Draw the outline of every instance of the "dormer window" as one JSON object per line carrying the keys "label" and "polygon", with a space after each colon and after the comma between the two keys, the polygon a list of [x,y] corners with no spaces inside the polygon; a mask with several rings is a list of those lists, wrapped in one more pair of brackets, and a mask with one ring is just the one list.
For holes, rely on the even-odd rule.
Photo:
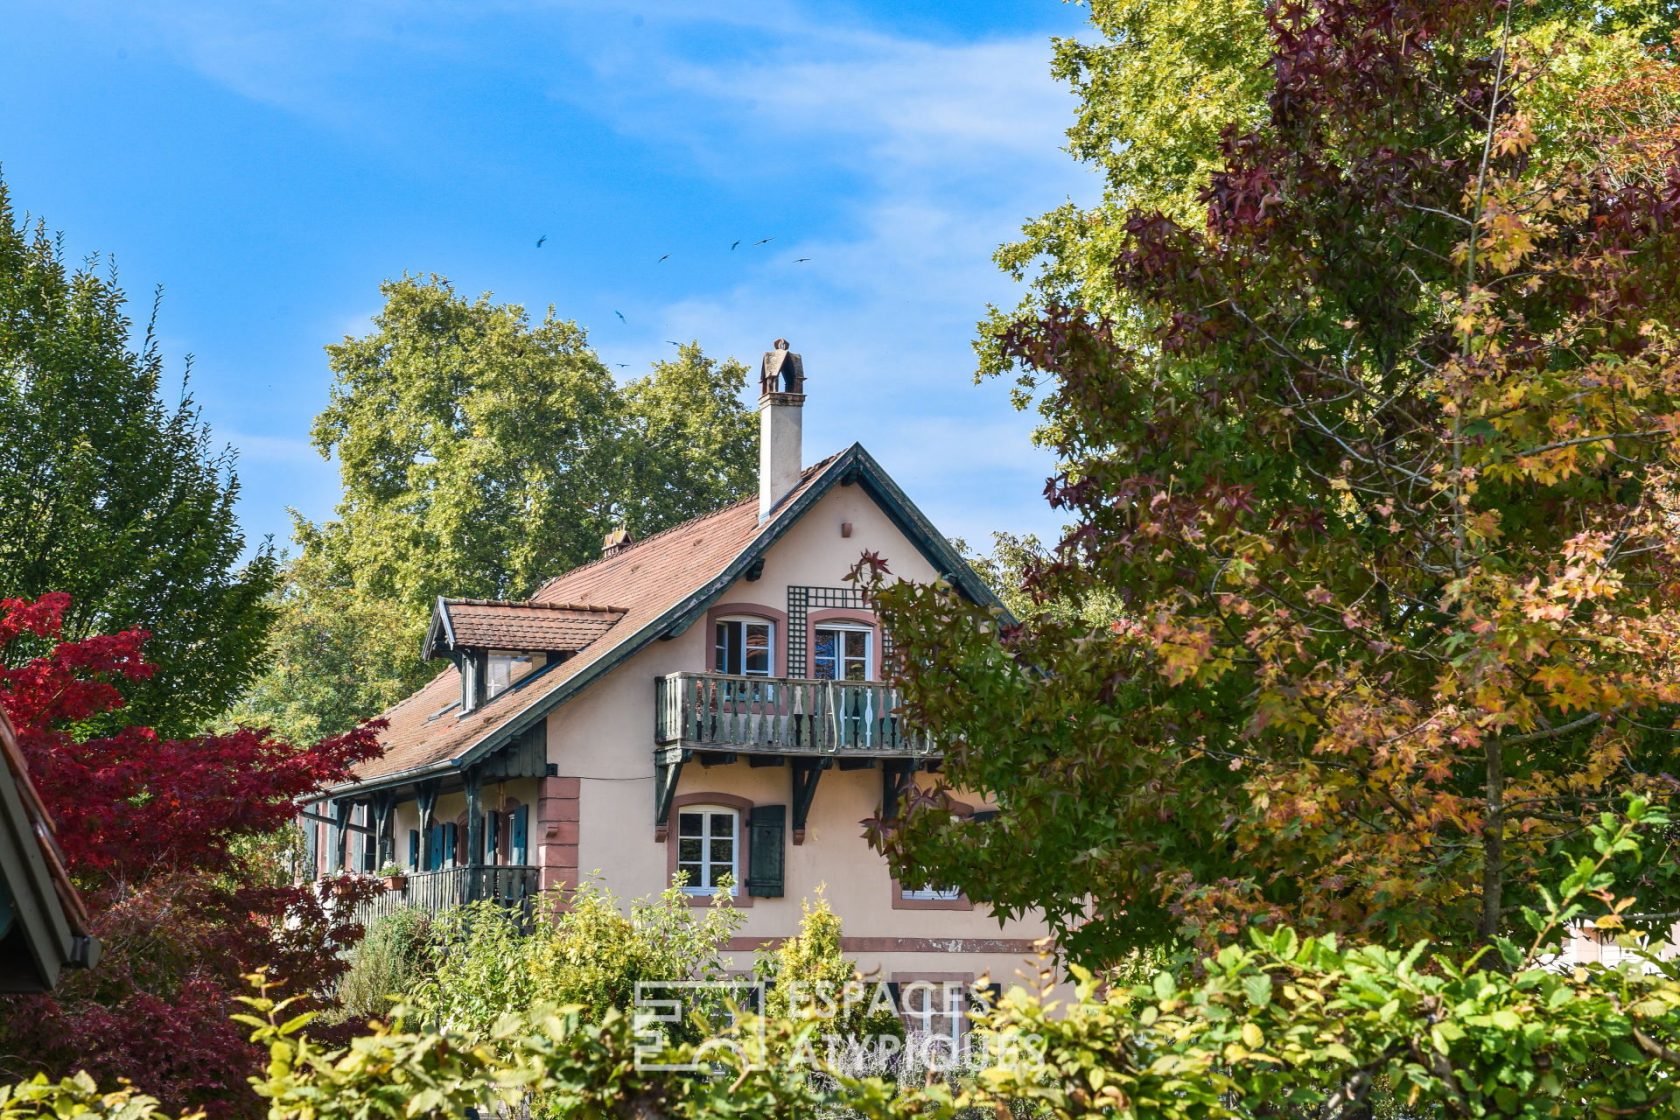
{"label": "dormer window", "polygon": [[526,652],[493,650],[489,651],[467,651],[459,658],[462,681],[462,707],[464,712],[469,712],[511,688],[531,673],[546,664],[546,655]]}
{"label": "dormer window", "polygon": [[520,652],[492,651],[488,659],[486,682],[486,699],[492,698],[511,687],[541,665],[541,655]]}

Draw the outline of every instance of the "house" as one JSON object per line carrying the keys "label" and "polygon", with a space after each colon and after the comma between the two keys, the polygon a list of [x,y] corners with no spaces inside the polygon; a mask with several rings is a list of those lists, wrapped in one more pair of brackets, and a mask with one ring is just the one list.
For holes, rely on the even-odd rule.
{"label": "house", "polygon": [[[935,781],[941,746],[900,720],[896,690],[882,679],[891,639],[847,574],[866,550],[883,556],[900,579],[947,579],[977,602],[996,604],[992,594],[865,449],[856,444],[807,468],[801,464],[803,361],[781,340],[762,362],[760,494],[639,541],[610,535],[599,559],[552,579],[525,602],[439,599],[424,641],[424,655],[448,664],[430,683],[386,713],[385,752],[311,812],[305,835],[317,874],[344,867],[371,873],[391,860],[406,868],[406,885],[376,905],[440,907],[483,897],[515,902],[598,873],[621,899],[659,892],[681,874],[696,905],[729,888],[746,924],[730,948],[743,954],[797,932],[803,900],[822,886],[846,929],[845,949],[866,971],[891,981],[1036,978],[1035,944],[1048,931],[1034,921],[1005,921],[936,884],[898,883],[863,836],[862,820],[894,811],[907,784]],[[961,812],[990,812],[980,798],[966,798]]]}
{"label": "house", "polygon": [[54,836],[51,820],[32,783],[13,727],[4,711],[0,710],[0,873],[0,993],[39,993],[55,988],[64,969],[94,967],[100,956],[100,943],[90,932],[89,918],[71,881]]}

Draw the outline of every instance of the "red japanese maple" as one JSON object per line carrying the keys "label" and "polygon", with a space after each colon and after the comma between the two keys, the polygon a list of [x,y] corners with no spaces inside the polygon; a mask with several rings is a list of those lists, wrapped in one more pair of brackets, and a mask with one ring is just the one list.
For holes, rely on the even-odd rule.
{"label": "red japanese maple", "polygon": [[[0,701],[11,718],[71,870],[87,897],[107,953],[98,970],[71,976],[54,995],[0,1000],[0,1048],[8,1075],[88,1069],[104,1081],[123,1076],[171,1104],[201,1106],[214,1116],[259,1115],[259,1102],[243,1088],[259,1057],[227,1017],[247,971],[267,966],[303,992],[328,992],[342,967],[338,954],[361,933],[348,919],[325,910],[308,889],[241,881],[235,842],[272,834],[296,815],[298,800],[348,776],[352,766],[378,753],[374,724],[302,749],[255,728],[171,741],[142,726],[109,728],[123,703],[122,684],[150,676],[141,630],[59,642],[68,595],[50,594],[34,601],[0,600]],[[45,652],[19,657],[33,646]]]}

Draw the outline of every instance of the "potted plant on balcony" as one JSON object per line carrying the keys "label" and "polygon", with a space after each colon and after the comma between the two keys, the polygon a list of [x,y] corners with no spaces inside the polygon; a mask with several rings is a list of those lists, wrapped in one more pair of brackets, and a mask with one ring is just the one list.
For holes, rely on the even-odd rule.
{"label": "potted plant on balcony", "polygon": [[379,874],[387,891],[398,891],[406,889],[408,878],[405,871],[394,861],[389,861],[381,867]]}
{"label": "potted plant on balcony", "polygon": [[325,889],[326,894],[335,899],[341,900],[350,898],[354,894],[355,882],[355,876],[347,871],[341,871],[324,878],[322,884]]}

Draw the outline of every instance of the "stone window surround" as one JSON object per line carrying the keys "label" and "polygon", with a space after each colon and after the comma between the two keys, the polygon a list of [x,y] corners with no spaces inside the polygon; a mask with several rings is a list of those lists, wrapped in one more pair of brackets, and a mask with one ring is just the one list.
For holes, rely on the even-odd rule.
{"label": "stone window surround", "polygon": [[858,628],[866,628],[871,632],[870,651],[870,680],[877,681],[883,680],[882,643],[879,625],[873,612],[856,608],[823,608],[808,612],[806,622],[806,648],[811,662],[804,675],[814,677],[815,653],[816,647],[815,632],[818,627],[824,625],[843,624]]}
{"label": "stone window surround", "polygon": [[707,644],[706,659],[707,672],[718,672],[716,644],[716,623],[730,619],[742,618],[766,621],[773,623],[772,644],[773,677],[788,677],[787,652],[787,632],[788,622],[786,613],[766,605],[749,602],[734,602],[715,605],[707,610],[705,638]]}
{"label": "stone window surround", "polygon": [[[729,794],[699,792],[680,795],[672,799],[670,825],[665,839],[667,872],[666,883],[671,885],[677,873],[679,814],[683,808],[714,806],[735,811],[737,816],[736,859],[737,879],[735,892],[730,901],[736,909],[751,908],[755,900],[748,894],[747,883],[750,865],[750,830],[748,826],[754,803],[748,799]],[[684,894],[691,906],[711,906],[716,895],[709,894]]]}
{"label": "stone window surround", "polygon": [[[895,910],[914,911],[972,911],[975,905],[960,893],[953,899],[908,899],[903,897],[903,885],[895,875],[891,880],[892,888],[891,908]],[[977,811],[976,807],[953,799],[950,806],[954,815],[964,818],[970,817]]]}

